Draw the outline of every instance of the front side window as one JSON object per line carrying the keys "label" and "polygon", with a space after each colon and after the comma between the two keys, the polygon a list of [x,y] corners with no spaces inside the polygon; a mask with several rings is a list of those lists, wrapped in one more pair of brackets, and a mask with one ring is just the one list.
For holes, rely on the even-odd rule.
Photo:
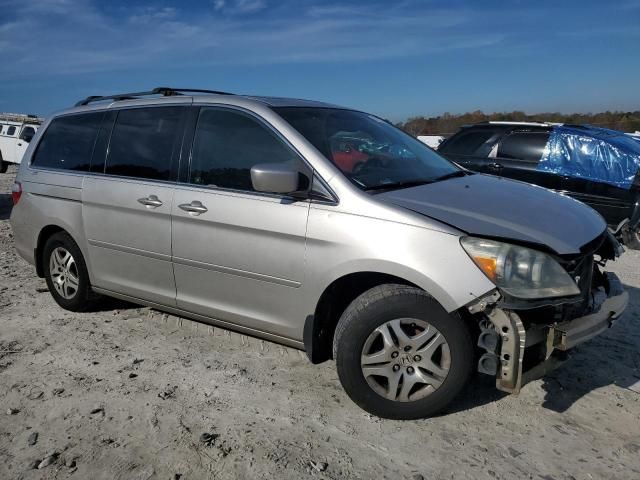
{"label": "front side window", "polygon": [[152,107],[150,108],[124,109],[119,112],[112,132],[106,165],[105,174],[157,180],[169,180],[171,173],[171,164],[174,151],[181,136],[181,123],[184,107]]}
{"label": "front side window", "polygon": [[498,157],[526,162],[537,163],[542,157],[549,138],[549,132],[516,132],[510,134],[503,139],[498,148],[497,153]]}
{"label": "front side window", "polygon": [[335,164],[350,181],[363,190],[380,190],[398,188],[437,181],[450,176],[465,175],[463,171],[414,138],[377,117],[360,112],[333,108],[282,107],[273,109],[297,130],[328,159]]}
{"label": "front side window", "polygon": [[495,130],[487,129],[477,129],[479,130],[462,131],[451,138],[438,149],[444,153],[456,155],[463,155],[470,156],[476,154],[480,154],[479,150],[484,145],[497,133]]}
{"label": "front side window", "polygon": [[32,162],[33,166],[80,171],[89,171],[92,153],[97,133],[103,116],[103,112],[90,113],[64,116],[55,118],[48,127],[39,143]]}
{"label": "front side window", "polygon": [[291,163],[298,166],[301,162],[297,154],[282,141],[276,134],[253,118],[240,112],[215,108],[201,108],[192,150],[190,177],[190,183],[201,185],[247,191],[254,191],[251,180],[250,170],[255,165],[269,163]]}

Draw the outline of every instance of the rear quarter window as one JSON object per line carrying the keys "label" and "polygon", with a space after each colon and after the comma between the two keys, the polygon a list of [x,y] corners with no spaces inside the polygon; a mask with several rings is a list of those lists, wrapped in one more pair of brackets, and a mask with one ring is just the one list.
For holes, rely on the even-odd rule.
{"label": "rear quarter window", "polygon": [[39,167],[79,171],[89,171],[93,149],[104,112],[90,113],[64,116],[55,118],[44,133],[32,160],[32,165]]}
{"label": "rear quarter window", "polygon": [[36,132],[34,128],[35,127],[25,126],[22,130],[19,138],[24,141],[29,142],[31,141]]}

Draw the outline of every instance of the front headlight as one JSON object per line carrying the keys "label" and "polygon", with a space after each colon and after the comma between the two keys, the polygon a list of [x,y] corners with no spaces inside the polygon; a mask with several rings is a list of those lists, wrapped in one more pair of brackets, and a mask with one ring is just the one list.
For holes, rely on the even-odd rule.
{"label": "front headlight", "polygon": [[561,266],[550,256],[542,252],[510,244],[473,237],[464,237],[460,240],[462,246],[476,264],[495,285],[511,296],[526,299],[533,299],[576,295],[581,292],[575,282]]}

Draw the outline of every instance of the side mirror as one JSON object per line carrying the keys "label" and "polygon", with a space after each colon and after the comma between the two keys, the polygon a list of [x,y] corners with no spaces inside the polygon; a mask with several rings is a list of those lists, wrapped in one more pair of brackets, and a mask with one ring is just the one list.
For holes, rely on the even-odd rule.
{"label": "side mirror", "polygon": [[250,172],[253,187],[255,191],[269,193],[290,194],[298,191],[299,187],[299,172],[291,165],[283,163],[274,163],[272,164],[259,164],[252,167]]}

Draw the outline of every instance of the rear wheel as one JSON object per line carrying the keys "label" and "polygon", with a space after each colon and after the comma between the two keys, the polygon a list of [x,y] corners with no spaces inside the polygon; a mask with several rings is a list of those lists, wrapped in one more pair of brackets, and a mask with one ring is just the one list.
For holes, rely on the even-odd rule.
{"label": "rear wheel", "polygon": [[369,290],[356,299],[344,312],[338,324],[334,340],[334,355],[340,380],[347,393],[354,402],[367,411],[380,417],[398,419],[415,419],[434,415],[448,405],[466,384],[472,371],[474,347],[468,330],[461,318],[447,313],[436,301],[420,289],[404,285],[382,285]]}
{"label": "rear wheel", "polygon": [[62,231],[53,235],[46,241],[43,252],[43,263],[45,277],[49,290],[56,302],[65,309],[73,311],[84,311],[90,308],[94,303],[95,296],[91,291],[88,274],[85,262],[79,247],[69,235]]}

